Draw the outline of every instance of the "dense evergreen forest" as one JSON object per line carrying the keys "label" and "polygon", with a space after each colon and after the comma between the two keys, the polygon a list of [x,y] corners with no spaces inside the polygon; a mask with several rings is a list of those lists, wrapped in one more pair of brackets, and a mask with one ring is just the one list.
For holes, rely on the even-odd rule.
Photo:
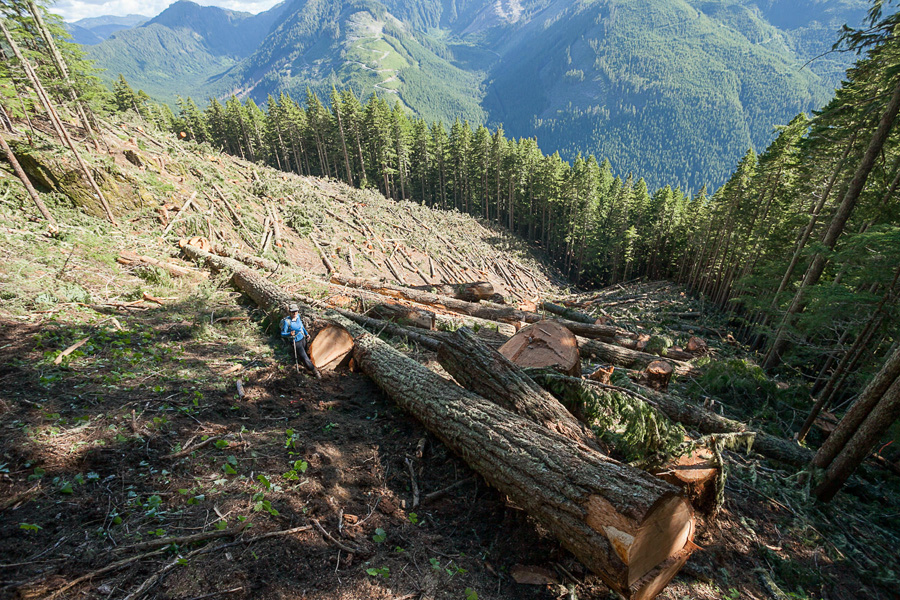
{"label": "dense evergreen forest", "polygon": [[[301,174],[338,179],[359,187],[375,187],[386,196],[471,214],[506,227],[544,251],[577,286],[593,287],[642,278],[675,280],[731,316],[745,341],[761,352],[763,367],[807,378],[817,402],[815,411],[851,400],[880,367],[900,369],[897,296],[900,292],[900,129],[896,125],[900,102],[900,16],[875,1],[865,30],[846,30],[841,42],[843,49],[861,54],[833,101],[810,117],[802,114],[783,127],[771,145],[759,155],[749,149],[726,184],[712,193],[704,189],[691,196],[670,185],[651,191],[640,177],[614,175],[607,161],[584,155],[569,163],[556,154],[543,155],[536,139],[508,139],[502,131],[457,121],[449,125],[409,117],[402,107],[376,95],[363,102],[350,91],[334,89],[325,102],[310,91],[301,103],[286,94],[269,98],[265,108],[231,97],[224,104],[213,98],[204,111],[190,98],[179,99],[179,114],[135,91],[121,76],[108,100],[119,111],[136,111],[147,123],[244,158]],[[26,19],[19,19],[7,42],[16,37],[42,73],[56,84],[48,91],[59,103],[79,107],[93,92],[87,66],[68,47],[69,63],[77,65],[76,77],[58,76],[59,62],[48,59]],[[30,96],[22,92],[25,78],[5,55],[0,72],[6,110],[16,116],[28,115]],[[880,435],[898,416],[900,394],[880,415]],[[81,117],[88,131],[91,111]],[[29,14],[19,6],[11,16]]]}

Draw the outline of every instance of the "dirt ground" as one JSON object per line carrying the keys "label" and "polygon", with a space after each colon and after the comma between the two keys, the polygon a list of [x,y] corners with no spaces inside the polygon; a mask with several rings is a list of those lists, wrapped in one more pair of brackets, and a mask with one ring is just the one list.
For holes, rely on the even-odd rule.
{"label": "dirt ground", "polygon": [[[214,343],[195,319],[173,320],[178,310],[162,307],[140,312],[123,310],[113,315],[123,331],[106,321],[92,324],[52,316],[33,323],[20,318],[0,318],[0,499],[0,598],[128,598],[453,599],[607,598],[615,596],[523,512],[510,505],[413,419],[400,412],[363,374],[331,372],[321,382],[296,371],[291,356],[253,320],[224,323]],[[715,523],[703,523],[696,540],[701,547],[661,598],[890,598],[894,592],[860,576],[849,558],[784,503],[741,476],[730,478],[724,507]],[[222,536],[195,543],[156,542],[210,531]],[[54,356],[84,336],[91,340],[55,366]],[[736,473],[767,468],[734,454]],[[542,582],[525,586],[513,580],[524,571]],[[246,396],[237,395],[236,379],[241,379]],[[847,521],[848,535],[863,525]],[[414,507],[414,485],[418,488],[421,504]],[[166,456],[183,449],[189,450],[177,459]],[[64,588],[93,571],[94,577]],[[447,492],[433,501],[427,495],[443,490]],[[266,538],[263,534],[300,529]],[[191,301],[178,309],[188,315]],[[219,436],[200,448],[206,436]]]}

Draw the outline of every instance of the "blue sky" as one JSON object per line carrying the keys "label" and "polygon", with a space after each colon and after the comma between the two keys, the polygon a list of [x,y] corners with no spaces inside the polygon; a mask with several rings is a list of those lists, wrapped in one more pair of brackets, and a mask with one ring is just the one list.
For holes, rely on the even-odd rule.
{"label": "blue sky", "polygon": [[[152,17],[157,15],[170,5],[175,0],[59,0],[50,8],[51,12],[61,15],[67,22],[73,22],[83,18],[110,15],[124,16],[130,14],[137,14]],[[277,4],[281,0],[193,0],[202,5],[212,5],[235,10],[253,13],[259,13]]]}

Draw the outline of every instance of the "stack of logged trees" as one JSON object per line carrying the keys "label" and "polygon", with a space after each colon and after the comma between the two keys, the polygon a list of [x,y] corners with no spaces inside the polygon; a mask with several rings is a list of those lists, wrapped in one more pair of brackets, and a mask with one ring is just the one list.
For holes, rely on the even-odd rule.
{"label": "stack of logged trees", "polygon": [[[455,314],[472,319],[480,319],[480,323],[461,323],[465,325],[522,326],[546,320],[545,315],[487,302],[472,302],[419,290],[375,281],[332,274],[331,281],[346,288],[358,289],[387,298],[400,299],[437,313]],[[659,356],[636,350],[636,334],[614,326],[560,318],[551,320],[577,336],[579,352],[582,358],[595,359],[614,365],[635,369],[645,369],[653,362],[659,360]],[[678,360],[668,360],[675,374],[684,375],[692,372],[692,365]]]}
{"label": "stack of logged trees", "polygon": [[[541,315],[485,302],[475,303],[398,286],[368,280],[332,275],[332,283],[327,284],[330,291],[339,297],[363,299],[367,306],[390,302],[431,310],[435,314],[436,329],[454,329],[463,325],[477,330],[481,340],[499,349],[523,323],[535,323],[543,319]],[[557,323],[576,334],[581,358],[599,358],[611,364],[644,370],[660,357],[649,353],[632,350],[625,346],[634,346],[638,336],[632,332],[608,325],[577,323],[564,319],[556,319]],[[644,399],[673,421],[687,425],[704,434],[737,434],[751,431],[746,424],[722,416],[669,393],[661,393],[644,388],[635,398]],[[437,350],[446,338],[444,332],[403,326],[415,324],[407,321],[399,325],[379,321],[353,312],[334,308],[341,314],[359,324],[397,337],[406,338],[432,350]],[[813,456],[811,451],[789,440],[758,432],[755,436],[753,450],[769,458],[801,468],[808,466]],[[667,359],[675,374],[688,374],[693,369],[689,363]],[[708,348],[700,338],[693,338],[693,354],[702,355]],[[229,262],[238,268],[242,266],[235,261]]]}
{"label": "stack of logged trees", "polygon": [[[412,360],[346,318],[331,312],[325,314],[334,326],[343,327],[353,340],[353,356],[358,366],[394,400],[461,457],[488,482],[548,529],[562,544],[615,591],[629,599],[643,600],[653,598],[667,585],[691,554],[694,520],[691,506],[676,487],[647,473],[604,456],[591,433],[508,359],[462,334],[442,337],[439,355],[443,364],[464,387]],[[231,272],[231,281],[267,312],[279,311],[292,300],[282,289],[235,261],[186,246],[185,253],[214,269]]]}

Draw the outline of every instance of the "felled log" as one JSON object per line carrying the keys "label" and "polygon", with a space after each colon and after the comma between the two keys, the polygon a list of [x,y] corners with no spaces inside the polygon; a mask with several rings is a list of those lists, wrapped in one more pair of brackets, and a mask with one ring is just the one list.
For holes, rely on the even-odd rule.
{"label": "felled log", "polygon": [[327,254],[322,248],[319,241],[313,236],[311,234],[309,237],[318,252],[323,263],[326,268],[328,273],[332,273],[336,271]]}
{"label": "felled log", "polygon": [[548,367],[570,375],[580,374],[580,358],[578,344],[574,334],[554,321],[542,321],[523,328],[499,349],[499,353],[520,367]]}
{"label": "felled log", "polygon": [[268,271],[275,272],[281,269],[282,265],[274,261],[250,254],[234,248],[228,248],[221,244],[213,244],[210,250],[212,253],[237,260],[249,266],[264,269]]}
{"label": "felled log", "polygon": [[469,330],[463,327],[444,338],[438,352],[438,360],[444,368],[460,385],[484,398],[494,402],[504,408],[529,419],[596,451],[601,450],[592,431],[585,426],[555,398],[536,384],[503,354],[488,347]]}
{"label": "felled log", "polygon": [[121,251],[117,260],[118,263],[126,266],[143,265],[157,267],[164,270],[170,274],[177,277],[186,277],[204,278],[205,274],[201,272],[146,256],[140,255],[127,251]]}
{"label": "felled log", "polygon": [[399,406],[413,415],[491,484],[539,522],[605,583],[628,599],[643,600],[655,597],[679,570],[692,551],[693,516],[688,501],[677,494],[677,488],[643,472],[581,447],[578,443],[512,413],[448,381],[378,339],[351,326],[347,327],[355,337],[354,357],[359,365]]}
{"label": "felled log", "polygon": [[[498,341],[502,337],[498,347],[517,332],[513,325],[450,312],[434,312],[435,328],[442,330],[455,330],[461,327],[467,327],[480,331],[488,329],[498,332],[498,336],[489,336]],[[365,290],[349,288],[338,284],[322,281],[331,293],[339,294],[342,299],[359,298],[362,302],[361,310],[367,310],[369,306],[373,306],[384,303],[386,298],[382,295]],[[415,309],[426,310],[432,307],[409,301]],[[335,304],[332,297],[328,302],[331,306]]]}
{"label": "felled log", "polygon": [[648,386],[654,389],[662,391],[668,390],[667,389],[673,373],[673,368],[669,362],[660,360],[655,360],[648,365],[645,371],[645,375]]}
{"label": "felled log", "polygon": [[[416,302],[493,321],[512,323],[520,322],[533,323],[544,320],[543,316],[536,313],[519,310],[511,307],[485,302],[475,303],[400,286],[358,278],[348,277],[333,272],[331,281],[349,287],[369,290],[383,295],[406,299]],[[562,319],[554,319],[559,323],[577,335],[592,338],[634,337],[633,333],[613,326],[581,323]]]}
{"label": "felled log", "polygon": [[[181,249],[186,256],[194,260],[202,261],[215,272],[227,272],[231,274],[231,282],[253,299],[255,303],[266,312],[273,316],[284,314],[288,306],[294,299],[281,288],[234,259],[214,255],[192,246],[186,246]],[[309,311],[301,305],[301,313]]]}
{"label": "felled log", "polygon": [[683,361],[688,361],[694,359],[696,355],[684,351],[676,347],[672,347],[665,350],[664,356],[669,359]]}
{"label": "felled log", "polygon": [[455,284],[451,283],[441,284],[434,284],[422,286],[413,286],[413,289],[420,290],[472,302],[491,299],[495,294],[494,286],[490,282],[480,281],[475,282]]}
{"label": "felled log", "polygon": [[[642,352],[604,342],[600,340],[578,339],[578,346],[582,357],[597,360],[615,365],[638,370],[646,369],[652,362],[659,360],[657,355]],[[669,362],[675,374],[686,375],[693,373],[694,367],[687,363],[673,360]]]}
{"label": "felled log", "polygon": [[301,295],[297,297],[311,306],[325,310],[330,310],[359,325],[375,333],[385,333],[399,339],[415,342],[432,351],[437,351],[445,334],[444,332],[417,329],[379,320],[339,308],[330,306],[318,300]]}
{"label": "felled log", "polygon": [[320,370],[333,370],[337,368],[349,359],[353,349],[353,339],[346,329],[336,324],[330,323],[316,334],[309,347],[309,357],[315,367]]}
{"label": "felled log", "polygon": [[429,311],[394,303],[380,303],[369,308],[368,311],[375,316],[381,319],[409,325],[423,329],[434,330],[436,321],[434,312]]}
{"label": "felled log", "polygon": [[539,306],[543,310],[552,313],[569,320],[589,324],[595,324],[598,319],[580,311],[546,301],[542,301]]}

